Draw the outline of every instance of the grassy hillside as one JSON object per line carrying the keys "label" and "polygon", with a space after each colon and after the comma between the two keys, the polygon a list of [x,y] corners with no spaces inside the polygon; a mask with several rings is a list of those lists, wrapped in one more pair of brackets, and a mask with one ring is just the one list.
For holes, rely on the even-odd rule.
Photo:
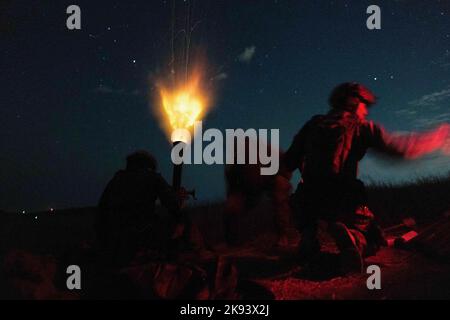
{"label": "grassy hillside", "polygon": [[419,222],[429,222],[450,209],[450,176],[446,177],[422,179],[410,184],[402,185],[374,185],[368,188],[370,208],[376,213],[383,225],[388,225],[396,222],[405,217],[414,217]]}
{"label": "grassy hillside", "polygon": [[[12,248],[22,248],[41,253],[61,253],[74,246],[82,246],[93,242],[95,237],[92,227],[96,207],[80,208],[32,213],[0,213],[0,230],[1,234],[0,249],[2,253]],[[420,224],[432,220],[450,209],[450,177],[445,178],[432,178],[401,186],[385,185],[376,185],[368,187],[370,206],[384,227],[400,222],[403,217],[415,217]],[[195,205],[195,201],[192,206],[185,209],[185,214],[191,217],[208,245],[213,246],[223,241],[223,203],[215,203]],[[241,231],[245,240],[250,240],[262,234],[273,231],[274,225],[274,217],[268,201],[263,200],[258,206],[240,219]],[[158,212],[164,216],[165,210],[159,207]]]}

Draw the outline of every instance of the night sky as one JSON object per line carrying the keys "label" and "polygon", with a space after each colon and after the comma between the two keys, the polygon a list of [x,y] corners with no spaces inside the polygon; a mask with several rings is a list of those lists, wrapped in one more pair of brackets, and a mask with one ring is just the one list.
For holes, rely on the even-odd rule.
{"label": "night sky", "polygon": [[[106,183],[118,169],[124,167],[126,155],[137,149],[148,149],[159,160],[161,173],[171,181],[170,144],[151,111],[155,91],[154,76],[167,73],[171,49],[171,23],[175,21],[177,31],[185,18],[189,1],[176,1],[176,20],[172,19],[172,1],[2,1],[0,5],[0,146],[0,210],[35,210],[95,205]],[[197,24],[192,34],[192,47],[201,48],[207,57],[210,83],[215,89],[214,105],[204,122],[204,127],[227,128],[280,128],[281,148],[286,149],[295,133],[314,114],[327,112],[327,96],[335,85],[348,80],[359,81],[368,86],[381,98],[369,117],[394,131],[422,130],[450,120],[450,0],[404,1],[240,1],[190,0],[191,20]],[[402,181],[432,174],[442,174],[450,170],[450,160],[439,156],[432,156],[425,160],[402,166],[368,158],[362,162],[361,177],[365,181]],[[183,183],[187,188],[196,187],[200,200],[213,201],[224,198],[223,166],[185,165]],[[70,31],[66,28],[66,8],[73,3],[79,5],[82,13],[82,30]],[[371,31],[366,28],[366,9],[371,3],[381,6],[382,29]]]}

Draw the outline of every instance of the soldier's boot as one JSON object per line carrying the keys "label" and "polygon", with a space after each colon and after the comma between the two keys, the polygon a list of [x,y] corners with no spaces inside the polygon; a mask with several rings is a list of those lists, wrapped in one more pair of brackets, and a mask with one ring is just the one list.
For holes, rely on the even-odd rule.
{"label": "soldier's boot", "polygon": [[356,244],[356,240],[355,238],[344,224],[339,222],[329,224],[329,230],[335,241],[338,248],[340,252],[340,270],[342,274],[357,273],[362,273],[363,271],[364,262],[360,250]]}
{"label": "soldier's boot", "polygon": [[317,226],[315,223],[314,225],[308,226],[303,229],[301,233],[301,239],[298,250],[297,259],[299,263],[303,264],[308,262],[318,254],[320,253],[321,248],[320,243],[318,239],[317,232]]}
{"label": "soldier's boot", "polygon": [[276,209],[275,223],[277,227],[276,232],[277,230],[277,244],[275,244],[279,247],[287,247],[291,244],[291,240],[292,236],[295,232],[294,228],[290,226],[289,215],[288,217],[289,211],[287,212],[279,207]]}
{"label": "soldier's boot", "polygon": [[245,206],[246,198],[244,194],[240,193],[236,193],[228,195],[225,206],[224,227],[224,233],[225,241],[228,246],[234,247],[240,245],[241,243],[240,217],[245,213]]}
{"label": "soldier's boot", "polygon": [[291,217],[292,215],[290,203],[289,203],[291,191],[292,188],[289,180],[282,176],[276,175],[274,179],[273,187],[271,191],[272,202],[275,210],[275,223],[277,227],[277,233],[278,237],[277,246],[280,247],[284,247],[289,246],[290,242],[290,236],[292,233],[292,226]]}
{"label": "soldier's boot", "polygon": [[285,247],[289,246],[290,243],[289,238],[287,234],[282,234],[278,235],[278,238],[276,246],[279,247]]}

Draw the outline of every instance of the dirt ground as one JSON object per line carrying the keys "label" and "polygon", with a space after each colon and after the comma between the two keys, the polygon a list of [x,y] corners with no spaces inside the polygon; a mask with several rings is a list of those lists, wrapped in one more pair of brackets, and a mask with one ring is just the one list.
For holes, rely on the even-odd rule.
{"label": "dirt ground", "polygon": [[273,252],[261,250],[256,250],[250,246],[245,249],[241,249],[228,253],[234,259],[242,278],[250,279],[265,288],[276,300],[320,299],[373,299],[377,300],[392,299],[450,299],[450,265],[436,260],[414,250],[408,250],[389,248],[383,248],[374,256],[366,259],[366,265],[376,265],[380,267],[381,273],[381,290],[368,290],[366,282],[370,274],[355,274],[347,276],[336,275],[337,262],[332,249],[327,251],[328,256],[322,257],[323,266],[312,266],[310,271],[298,266],[289,251]]}
{"label": "dirt ground", "polygon": [[[225,258],[235,266],[243,285],[239,288],[240,298],[251,299],[299,300],[304,299],[348,300],[363,299],[379,300],[392,299],[450,299],[450,264],[423,252],[412,245],[402,248],[384,247],[374,256],[365,259],[365,272],[368,266],[373,265],[379,266],[381,271],[381,290],[368,290],[367,285],[368,273],[347,275],[343,276],[338,273],[339,265],[337,250],[332,239],[322,232],[321,236],[322,248],[323,253],[308,265],[302,266],[297,263],[295,255],[298,239],[291,241],[290,246],[280,247],[275,245],[275,240],[267,235],[238,247],[231,248],[224,245],[218,245],[214,250],[204,254],[204,260],[219,256]],[[390,239],[394,236],[387,234]]]}
{"label": "dirt ground", "polygon": [[[214,283],[214,287],[227,287],[234,292],[224,297],[236,299],[269,299],[286,300],[309,299],[372,299],[376,300],[391,299],[450,299],[450,264],[427,254],[413,247],[401,249],[397,248],[382,248],[377,255],[366,259],[366,265],[378,265],[381,270],[381,290],[368,290],[366,283],[369,274],[356,274],[345,276],[338,274],[338,260],[334,243],[323,231],[321,237],[323,253],[308,266],[300,266],[296,259],[296,250],[299,239],[298,235],[292,235],[288,246],[277,246],[275,236],[268,234],[255,238],[235,247],[228,247],[221,241],[213,241],[201,250],[183,252],[177,260],[185,265],[197,266],[206,271],[207,282]],[[144,290],[135,295],[135,289],[127,283],[122,283],[119,289],[110,286],[115,283],[102,271],[88,275],[92,257],[83,252],[90,252],[89,244],[92,240],[92,233],[88,226],[92,215],[87,209],[86,214],[67,214],[60,216],[49,214],[18,219],[14,217],[4,223],[2,233],[1,257],[3,262],[0,278],[0,297],[4,299],[18,298],[41,299],[140,298],[155,298]],[[79,264],[88,271],[84,273],[83,291],[78,294],[70,293],[64,288],[66,275],[64,266],[68,264]],[[128,269],[130,275],[144,288],[154,284],[152,278],[155,273],[155,264],[142,263]],[[225,276],[217,278],[218,260],[226,261],[230,269],[222,272]],[[212,298],[211,294],[197,294],[196,298]],[[221,235],[217,233],[209,235],[210,239],[219,239]],[[117,296],[107,294],[117,290]],[[178,297],[175,290],[171,293],[174,298]],[[212,214],[209,219],[216,219]],[[14,256],[9,254],[18,251]]]}

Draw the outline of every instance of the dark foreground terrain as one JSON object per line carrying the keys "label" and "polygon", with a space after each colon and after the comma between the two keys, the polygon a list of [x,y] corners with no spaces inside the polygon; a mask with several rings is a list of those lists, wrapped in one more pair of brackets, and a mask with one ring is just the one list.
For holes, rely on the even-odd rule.
{"label": "dark foreground terrain", "polygon": [[[273,233],[273,212],[264,202],[242,218],[240,236],[243,245],[228,248],[223,242],[222,204],[205,205],[188,208],[185,213],[190,216],[198,232],[192,236],[195,248],[181,249],[176,256],[168,260],[155,259],[146,252],[131,265],[117,269],[99,262],[92,225],[95,208],[88,208],[32,213],[0,213],[1,250],[0,298],[51,299],[132,298],[267,299],[450,299],[450,265],[449,261],[450,225],[447,213],[450,207],[450,179],[436,179],[431,181],[421,181],[414,185],[397,187],[387,186],[371,187],[370,192],[371,206],[378,216],[384,228],[401,223],[404,218],[413,217],[418,224],[397,229],[388,229],[387,234],[390,238],[414,229],[420,235],[407,246],[384,248],[375,256],[366,260],[367,264],[375,264],[381,267],[381,290],[368,290],[366,284],[369,274],[339,275],[335,244],[324,232],[321,236],[325,252],[308,266],[300,268],[295,259],[296,246],[300,236],[292,229],[288,243],[277,245],[277,240]],[[69,291],[66,287],[66,267],[72,264],[80,265],[83,273],[81,291]]]}

